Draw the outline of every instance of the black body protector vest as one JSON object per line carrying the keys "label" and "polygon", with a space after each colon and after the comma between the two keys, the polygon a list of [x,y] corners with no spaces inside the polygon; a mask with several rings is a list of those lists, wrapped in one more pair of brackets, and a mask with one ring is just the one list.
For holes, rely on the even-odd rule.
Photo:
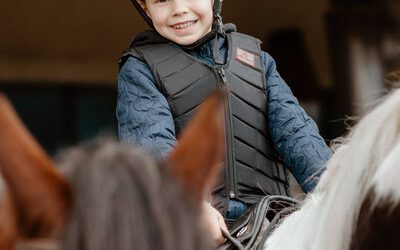
{"label": "black body protector vest", "polygon": [[[225,216],[229,199],[236,199],[248,204],[253,204],[268,194],[290,196],[287,171],[278,158],[272,144],[269,132],[265,72],[261,59],[260,41],[250,36],[235,32],[226,33],[226,38],[228,45],[227,60],[225,65],[208,66],[169,42],[139,45],[132,44],[131,48],[126,50],[121,60],[121,64],[130,56],[135,56],[145,61],[150,67],[157,81],[158,87],[168,101],[174,120],[177,135],[188,122],[199,105],[207,96],[217,88],[224,87],[228,89],[225,103],[226,149],[224,169],[220,179],[213,191],[213,205]],[[154,36],[156,32],[150,32],[149,37]]]}

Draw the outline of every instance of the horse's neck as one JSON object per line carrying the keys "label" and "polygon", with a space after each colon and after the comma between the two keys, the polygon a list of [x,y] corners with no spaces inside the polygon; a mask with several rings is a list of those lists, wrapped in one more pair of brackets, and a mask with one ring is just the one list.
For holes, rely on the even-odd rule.
{"label": "horse's neck", "polygon": [[336,205],[333,205],[333,209],[327,209],[329,202],[324,202],[325,194],[315,194],[308,199],[302,209],[288,217],[276,230],[268,240],[264,249],[269,250],[292,250],[290,249],[307,250],[332,249],[342,250],[348,239],[343,238],[344,233],[340,233],[341,230],[346,230],[345,221],[346,215],[342,214],[343,210],[339,209],[335,209]]}
{"label": "horse's neck", "polygon": [[362,174],[362,169],[358,169],[354,167],[350,169],[339,168],[339,166],[331,166],[323,177],[315,192],[307,197],[303,206],[300,210],[286,218],[284,222],[279,226],[269,239],[264,249],[282,250],[301,249],[308,250],[313,249],[317,250],[322,249],[340,250],[347,249],[350,243],[350,239],[353,223],[356,217],[355,211],[358,211],[365,188],[359,185],[359,181],[363,182],[366,176]]}
{"label": "horse's neck", "polygon": [[400,138],[397,140],[399,141],[395,147],[393,147],[392,151],[388,157],[383,162],[380,168],[377,172],[373,179],[373,184],[375,188],[376,193],[383,197],[387,197],[396,204],[400,201],[400,183],[398,179],[400,175],[400,167],[397,167],[400,161]]}
{"label": "horse's neck", "polygon": [[[285,219],[268,240],[264,249],[283,250],[299,249],[310,250],[328,249],[333,250],[348,250],[353,231],[355,229],[361,206],[367,193],[372,187],[377,188],[378,195],[389,194],[392,199],[396,198],[396,205],[400,198],[398,176],[400,172],[398,167],[400,146],[396,147],[400,138],[400,90],[396,90],[392,96],[362,119],[353,129],[346,139],[348,139],[334,154],[327,164],[327,170],[322,177],[315,192],[309,196],[300,210]],[[384,163],[390,160],[390,154],[394,157],[388,164]],[[374,182],[372,180],[377,172]]]}

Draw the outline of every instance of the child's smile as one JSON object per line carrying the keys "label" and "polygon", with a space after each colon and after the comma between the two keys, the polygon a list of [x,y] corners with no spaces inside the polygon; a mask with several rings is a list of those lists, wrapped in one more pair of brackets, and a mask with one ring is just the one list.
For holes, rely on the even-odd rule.
{"label": "child's smile", "polygon": [[180,45],[189,45],[194,43],[208,33],[211,29],[213,18],[212,0],[206,0],[146,0],[144,6],[147,14],[152,20],[155,28],[160,35]]}
{"label": "child's smile", "polygon": [[196,20],[192,20],[190,21],[189,21],[177,23],[171,26],[172,27],[178,31],[176,32],[184,32],[188,30],[190,30],[190,28],[198,21]]}

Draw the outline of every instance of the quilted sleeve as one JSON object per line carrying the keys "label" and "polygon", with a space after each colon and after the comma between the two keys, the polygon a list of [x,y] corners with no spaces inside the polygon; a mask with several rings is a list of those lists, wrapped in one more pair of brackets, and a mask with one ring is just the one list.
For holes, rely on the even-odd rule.
{"label": "quilted sleeve", "polygon": [[159,91],[156,86],[154,77],[151,72],[147,64],[136,58],[130,57],[122,67],[118,77],[118,95],[116,113],[118,124],[118,131],[120,140],[141,147],[157,156],[165,156],[176,142],[173,118],[166,99]]}
{"label": "quilted sleeve", "polygon": [[320,135],[317,125],[306,113],[301,107],[288,86],[278,73],[274,59],[268,54],[264,52],[262,58],[266,71],[269,122],[269,127],[274,146],[279,155],[285,164],[294,176],[305,192],[309,192],[314,189],[318,181],[320,175],[325,169],[325,163],[330,157],[332,152]]}

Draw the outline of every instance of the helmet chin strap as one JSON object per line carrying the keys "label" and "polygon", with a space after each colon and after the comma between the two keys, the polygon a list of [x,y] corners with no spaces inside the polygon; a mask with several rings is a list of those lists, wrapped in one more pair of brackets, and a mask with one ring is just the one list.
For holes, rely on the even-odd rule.
{"label": "helmet chin strap", "polygon": [[183,46],[181,46],[185,49],[193,49],[202,44],[214,38],[213,51],[213,56],[215,64],[223,64],[223,62],[220,57],[219,52],[218,36],[221,35],[221,36],[225,36],[225,32],[223,28],[222,15],[221,17],[222,5],[222,0],[214,0],[213,7],[213,22],[212,27],[210,32],[208,33],[203,37],[192,44]]}
{"label": "helmet chin strap", "polygon": [[224,63],[221,57],[220,56],[219,49],[218,36],[220,35],[224,37],[225,36],[225,32],[223,28],[222,15],[221,17],[222,5],[222,0],[214,0],[213,10],[214,12],[214,17],[213,28],[215,31],[215,37],[213,47],[213,53],[214,63],[217,64],[221,65]]}
{"label": "helmet chin strap", "polygon": [[213,29],[217,31],[216,32],[222,35],[224,35],[223,25],[221,13],[222,11],[222,0],[214,0],[213,8],[214,16]]}

